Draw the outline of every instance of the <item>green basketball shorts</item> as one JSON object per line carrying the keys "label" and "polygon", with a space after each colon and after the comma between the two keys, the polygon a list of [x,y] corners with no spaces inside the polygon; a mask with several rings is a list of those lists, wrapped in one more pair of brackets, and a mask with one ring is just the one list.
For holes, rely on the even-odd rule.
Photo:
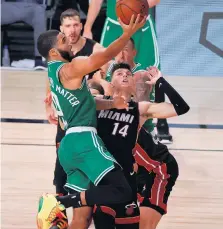
{"label": "green basketball shorts", "polygon": [[[75,190],[79,192],[84,191],[88,189],[92,183],[96,186],[106,174],[115,168],[115,163],[117,163],[111,154],[107,150],[104,145],[101,139],[96,133],[96,128],[87,127],[93,129],[93,131],[72,132],[66,135],[63,139],[60,145],[58,153],[60,162],[63,168],[67,175],[67,182],[65,185],[65,187]],[[73,127],[76,128],[86,128],[84,127]]]}

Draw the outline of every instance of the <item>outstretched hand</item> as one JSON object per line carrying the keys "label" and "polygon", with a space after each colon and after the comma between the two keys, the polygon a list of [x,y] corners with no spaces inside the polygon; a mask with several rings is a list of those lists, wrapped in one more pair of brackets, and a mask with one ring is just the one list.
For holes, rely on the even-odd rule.
{"label": "outstretched hand", "polygon": [[140,22],[140,17],[141,17],[139,13],[137,16],[135,21],[135,15],[133,14],[130,21],[129,25],[126,25],[126,24],[122,22],[120,18],[118,18],[118,20],[123,30],[123,33],[125,33],[129,35],[130,36],[131,36],[139,29],[144,26],[147,17],[145,16]]}
{"label": "outstretched hand", "polygon": [[149,95],[152,90],[152,85],[148,85],[146,82],[150,80],[149,76],[147,75],[150,74],[146,71],[139,71],[135,73],[133,79],[134,77],[136,91],[134,99],[139,102],[140,101],[148,101],[149,99]]}
{"label": "outstretched hand", "polygon": [[116,94],[113,98],[113,103],[115,108],[118,109],[124,109],[128,110],[129,106],[129,104],[128,104],[123,96],[121,96],[121,93]]}
{"label": "outstretched hand", "polygon": [[162,74],[157,67],[153,66],[148,68],[147,69],[147,75],[149,79],[150,80],[145,82],[150,85],[155,85],[157,81],[161,76],[162,78]]}
{"label": "outstretched hand", "polygon": [[52,124],[57,125],[58,123],[58,118],[55,111],[51,106],[47,106],[46,109],[46,113],[47,119],[51,125]]}

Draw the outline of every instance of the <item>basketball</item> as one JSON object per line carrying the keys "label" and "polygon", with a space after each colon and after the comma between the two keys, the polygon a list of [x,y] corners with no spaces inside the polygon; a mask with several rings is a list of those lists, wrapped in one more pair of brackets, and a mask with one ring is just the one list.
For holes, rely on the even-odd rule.
{"label": "basketball", "polygon": [[128,24],[129,24],[132,16],[134,14],[136,20],[137,15],[140,14],[140,21],[145,17],[143,16],[148,16],[149,12],[149,6],[147,0],[117,0],[116,7],[116,14],[118,18],[120,18],[123,23]]}

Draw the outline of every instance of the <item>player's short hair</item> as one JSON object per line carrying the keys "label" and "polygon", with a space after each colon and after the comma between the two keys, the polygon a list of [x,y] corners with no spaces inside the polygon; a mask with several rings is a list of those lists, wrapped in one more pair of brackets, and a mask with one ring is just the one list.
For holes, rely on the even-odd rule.
{"label": "player's short hair", "polygon": [[57,41],[57,37],[60,32],[57,30],[49,30],[43,33],[38,37],[37,44],[37,48],[38,50],[41,55],[42,56],[47,59],[49,54],[49,51],[56,45]]}
{"label": "player's short hair", "polygon": [[104,95],[104,91],[103,87],[99,84],[94,82],[90,82],[88,85],[88,86],[90,89],[94,89],[99,91],[99,94]]}
{"label": "player's short hair", "polygon": [[61,24],[62,24],[64,19],[68,17],[71,18],[69,17],[73,17],[78,16],[80,20],[80,15],[78,11],[71,8],[66,10],[61,14],[60,19]]}
{"label": "player's short hair", "polygon": [[122,62],[120,63],[118,63],[114,64],[111,70],[111,76],[113,76],[114,72],[117,70],[122,68],[123,69],[127,69],[131,72],[132,72],[131,69],[130,65],[128,63]]}

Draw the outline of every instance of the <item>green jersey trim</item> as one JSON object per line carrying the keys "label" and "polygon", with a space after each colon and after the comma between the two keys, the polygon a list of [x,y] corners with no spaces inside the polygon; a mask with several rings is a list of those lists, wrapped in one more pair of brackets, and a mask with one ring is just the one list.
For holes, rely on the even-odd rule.
{"label": "green jersey trim", "polygon": [[[59,73],[60,69],[64,66],[65,63],[61,64],[57,69],[56,72],[56,76],[59,82],[60,82],[59,78]],[[60,84],[61,84],[62,83],[60,83]]]}
{"label": "green jersey trim", "polygon": [[140,67],[141,65],[142,64],[138,63],[130,70],[134,73],[135,73],[136,68]]}
{"label": "green jersey trim", "polygon": [[55,60],[47,62],[48,65],[51,64],[59,62],[63,62],[64,63],[63,61]]}

